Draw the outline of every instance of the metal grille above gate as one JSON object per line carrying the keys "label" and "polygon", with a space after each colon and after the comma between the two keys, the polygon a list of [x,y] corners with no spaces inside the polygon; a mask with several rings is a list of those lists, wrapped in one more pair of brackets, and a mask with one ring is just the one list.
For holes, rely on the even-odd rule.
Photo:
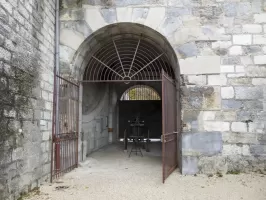
{"label": "metal grille above gate", "polygon": [[[72,82],[59,76],[56,76],[57,81],[56,82],[59,86],[59,92],[58,90],[59,100],[58,105],[54,105],[58,110],[58,118],[55,112],[53,118],[53,131],[52,146],[51,175],[51,180],[57,178],[67,172],[68,172],[77,167],[78,163],[78,134],[79,100],[79,86]],[[53,102],[56,103],[55,97]],[[57,93],[57,91],[54,92]]]}
{"label": "metal grille above gate", "polygon": [[148,81],[156,81],[161,80],[161,70],[163,69],[170,77],[174,78],[174,73],[166,53],[162,51],[162,48],[146,38],[132,37],[128,37],[124,36],[119,38],[111,38],[108,43],[107,41],[104,45],[91,55],[88,61],[87,67],[84,73],[84,82],[113,82]]}

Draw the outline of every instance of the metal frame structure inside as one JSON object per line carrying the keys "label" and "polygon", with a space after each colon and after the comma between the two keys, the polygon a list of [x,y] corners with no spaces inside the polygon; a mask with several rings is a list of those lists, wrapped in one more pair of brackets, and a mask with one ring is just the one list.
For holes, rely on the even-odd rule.
{"label": "metal frame structure inside", "polygon": [[88,63],[84,73],[83,82],[123,82],[128,83],[132,81],[161,81],[162,79],[161,73],[163,69],[170,77],[174,79],[174,72],[169,61],[169,59],[166,54],[160,47],[153,44],[148,40],[144,38],[138,37],[139,38],[123,36],[118,38],[113,38],[108,41],[101,46],[88,60]]}

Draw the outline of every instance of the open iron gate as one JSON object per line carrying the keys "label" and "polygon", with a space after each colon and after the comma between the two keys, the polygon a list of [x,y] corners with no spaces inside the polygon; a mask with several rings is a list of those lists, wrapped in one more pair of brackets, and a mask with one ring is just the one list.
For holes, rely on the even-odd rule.
{"label": "open iron gate", "polygon": [[[178,164],[178,141],[179,135],[178,130],[180,130],[180,125],[179,121],[180,119],[178,116],[180,112],[180,107],[176,99],[177,95],[176,91],[176,87],[174,82],[163,70],[162,75],[162,127],[163,131],[162,140],[162,164],[163,184],[168,176],[177,168]],[[177,108],[179,109],[177,112]]]}
{"label": "open iron gate", "polygon": [[[78,142],[79,104],[79,85],[64,78],[56,75],[56,84],[59,84],[59,92],[55,91],[54,98],[54,106],[58,109],[54,109],[53,118],[52,158],[51,163],[51,181],[61,176],[65,173],[70,171],[78,166]],[[60,96],[59,97],[58,103],[56,99],[56,95]]]}

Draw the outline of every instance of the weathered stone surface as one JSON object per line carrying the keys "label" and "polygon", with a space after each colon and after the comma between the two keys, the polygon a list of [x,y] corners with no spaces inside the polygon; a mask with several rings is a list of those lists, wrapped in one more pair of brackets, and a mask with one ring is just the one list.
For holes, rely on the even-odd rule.
{"label": "weathered stone surface", "polygon": [[253,54],[254,55],[259,54],[262,50],[262,48],[258,45],[254,46],[250,46],[244,47],[244,49],[245,53],[249,54]]}
{"label": "weathered stone surface", "polygon": [[221,90],[221,95],[222,99],[229,99],[234,98],[234,88],[232,87],[222,87]]}
{"label": "weathered stone surface", "polygon": [[187,76],[188,82],[187,84],[196,85],[206,85],[207,81],[207,79],[206,75],[189,75]]}
{"label": "weathered stone surface", "polygon": [[[265,131],[266,126],[265,123],[261,122],[263,123],[249,123],[249,127],[248,132],[255,133],[264,133]],[[262,138],[265,138],[265,142],[266,140],[266,138],[264,137]],[[264,134],[263,136],[265,136]],[[261,137],[260,139],[262,139]]]}
{"label": "weathered stone surface", "polygon": [[224,4],[224,8],[225,16],[229,17],[233,17],[237,15],[237,3],[235,2],[229,2],[231,3],[226,3]]}
{"label": "weathered stone surface", "polygon": [[252,84],[255,85],[266,85],[266,78],[253,78],[252,80]]}
{"label": "weathered stone surface", "polygon": [[263,97],[263,92],[262,88],[258,87],[235,87],[235,98],[238,99],[262,99]]}
{"label": "weathered stone surface", "polygon": [[[51,166],[50,159],[51,152],[49,147],[45,147],[41,148],[41,144],[50,139],[52,130],[51,124],[52,118],[51,113],[52,109],[50,96],[53,97],[53,75],[55,48],[54,49],[55,11],[54,2],[50,1],[44,1],[39,5],[40,1],[24,2],[19,2],[13,1],[0,1],[0,67],[1,71],[0,80],[1,95],[0,102],[0,113],[2,113],[0,123],[0,142],[1,146],[0,151],[0,199],[19,199],[22,192],[28,192],[38,186],[37,182],[50,175],[50,170],[46,171],[42,170],[42,166],[47,165]],[[78,27],[69,23],[71,28]],[[1,186],[4,182],[4,187]]]}
{"label": "weathered stone surface", "polygon": [[209,132],[218,131],[229,131],[230,129],[230,124],[229,122],[217,121],[206,121],[204,122],[203,123],[203,128],[204,130]]}
{"label": "weathered stone surface", "polygon": [[71,48],[74,50],[77,50],[82,42],[84,41],[84,37],[81,33],[68,29],[62,29],[60,35],[60,42],[61,44]]}
{"label": "weathered stone surface", "polygon": [[221,65],[221,73],[226,73],[235,72],[235,66],[233,65]]}
{"label": "weathered stone surface", "polygon": [[256,144],[258,143],[257,136],[253,134],[249,133],[244,133],[234,132],[236,133],[226,132],[228,133],[223,133],[222,136],[224,143],[229,144]]}
{"label": "weathered stone surface", "polygon": [[222,154],[226,156],[231,155],[243,155],[245,156],[250,155],[250,150],[249,145],[236,145],[226,144],[223,146],[223,150]]}
{"label": "weathered stone surface", "polygon": [[106,23],[102,15],[101,14],[99,9],[95,8],[85,9],[85,14],[84,19],[92,30],[95,31],[101,28],[106,25]]}
{"label": "weathered stone surface", "polygon": [[149,10],[148,8],[133,8],[132,19],[133,22],[144,24],[146,18],[147,18]]}
{"label": "weathered stone surface", "polygon": [[197,174],[199,170],[198,169],[198,158],[194,156],[183,156],[182,159],[182,174],[193,175],[193,174]]}
{"label": "weathered stone surface", "polygon": [[117,19],[116,9],[112,8],[107,8],[109,9],[105,8],[103,8],[102,7],[101,12],[105,21],[110,24],[114,23],[118,20]]}
{"label": "weathered stone surface", "polygon": [[130,7],[119,7],[116,9],[117,15],[117,21],[120,22],[131,22],[132,16],[132,8]]}
{"label": "weathered stone surface", "polygon": [[242,108],[242,103],[241,101],[237,101],[232,99],[233,100],[222,100],[222,108],[225,109],[238,109]]}
{"label": "weathered stone surface", "polygon": [[237,121],[253,122],[254,120],[258,118],[257,113],[257,112],[252,110],[248,110],[246,111],[237,111]]}
{"label": "weathered stone surface", "polygon": [[254,17],[255,23],[266,23],[266,14],[265,13],[261,13],[259,14],[255,14]]}
{"label": "weathered stone surface", "polygon": [[226,49],[230,47],[231,45],[232,47],[232,42],[230,41],[216,41],[218,42],[213,42],[212,44],[212,48],[213,48],[216,49],[214,48]]}
{"label": "weathered stone surface", "polygon": [[201,111],[198,117],[199,118],[204,121],[209,120],[215,120],[215,117],[217,112],[215,111]]}
{"label": "weathered stone surface", "polygon": [[220,87],[213,87],[209,86],[203,87],[195,87],[191,86],[183,90],[183,92],[184,96],[182,100],[184,108],[189,109],[195,109],[200,108],[207,109],[211,109],[215,110],[220,109],[221,105],[220,94]]}
{"label": "weathered stone surface", "polygon": [[185,59],[181,59],[179,62],[180,66],[180,73],[183,74],[205,74],[216,73],[220,73],[220,57],[218,56],[197,56],[199,57],[194,57]]}
{"label": "weathered stone surface", "polygon": [[184,57],[190,57],[197,56],[198,54],[198,49],[195,43],[190,43],[192,42],[185,44],[184,44],[178,47],[178,49],[177,49],[181,56],[182,55]]}
{"label": "weathered stone surface", "polygon": [[243,50],[241,46],[232,46],[229,50],[229,54],[232,55],[242,55],[243,54]]}
{"label": "weathered stone surface", "polygon": [[226,158],[221,156],[213,156],[209,157],[202,157],[198,162],[198,168],[200,173],[207,174],[216,174],[217,172],[222,173],[226,173],[228,169],[226,163]]}
{"label": "weathered stone surface", "polygon": [[220,121],[235,121],[236,119],[236,115],[235,111],[219,111],[221,112],[216,112],[215,116],[215,120]]}
{"label": "weathered stone surface", "polygon": [[266,153],[266,146],[264,145],[251,145],[250,148],[251,155],[252,154],[257,156],[258,155],[265,155]]}
{"label": "weathered stone surface", "polygon": [[243,33],[261,33],[262,31],[262,26],[258,24],[245,24],[247,25],[243,25]]}
{"label": "weathered stone surface", "polygon": [[264,35],[253,35],[253,44],[264,45],[266,45],[266,36]]}
{"label": "weathered stone surface", "polygon": [[103,1],[95,0],[83,0],[82,2],[83,6],[89,5],[89,6],[93,5],[102,6],[120,6],[118,7],[124,6],[122,7],[130,6],[145,5],[149,4],[154,6],[156,5],[160,6],[164,6],[166,5],[166,1],[164,0],[136,0],[132,1],[118,0],[101,0]]}
{"label": "weathered stone surface", "polygon": [[235,68],[235,72],[239,73],[244,72],[245,72],[245,67],[241,65],[236,65]]}
{"label": "weathered stone surface", "polygon": [[[259,144],[264,145],[266,145],[266,135],[264,134],[258,134],[258,140]],[[264,127],[261,129],[257,129],[253,132],[258,133],[263,133],[263,129],[265,131]]]}
{"label": "weathered stone surface", "polygon": [[213,91],[210,95],[209,92],[210,88],[208,87],[204,87],[204,90],[201,91],[205,91],[201,94],[203,94],[203,103],[202,108],[207,110],[211,109],[213,110],[217,110],[221,109],[221,90],[219,86],[215,86],[213,87]]}
{"label": "weathered stone surface", "polygon": [[237,65],[241,64],[241,59],[239,57],[233,56],[235,57],[231,57],[225,56],[227,57],[223,57],[221,60],[221,63],[224,65]]}
{"label": "weathered stone surface", "polygon": [[228,84],[231,85],[251,85],[251,83],[252,79],[250,78],[238,77],[240,78],[228,78]]}
{"label": "weathered stone surface", "polygon": [[254,56],[254,64],[258,64],[259,65],[264,64],[265,66],[266,62],[266,55],[261,55],[259,56]]}
{"label": "weathered stone surface", "polygon": [[202,155],[206,155],[210,156],[211,155],[215,155],[221,152],[222,150],[222,136],[220,132],[203,132],[201,133],[187,133],[182,136],[182,149],[183,155],[194,156]]}
{"label": "weathered stone surface", "polygon": [[154,8],[150,8],[149,12],[144,24],[147,26],[148,26],[156,30],[158,28],[165,16],[165,8],[163,7],[152,7]]}
{"label": "weathered stone surface", "polygon": [[263,108],[263,102],[259,100],[255,100],[253,101],[244,101],[243,103],[245,111],[246,110],[262,110]]}
{"label": "weathered stone surface", "polygon": [[265,77],[266,75],[266,67],[264,66],[251,66],[253,65],[246,67],[246,75],[250,77]]}
{"label": "weathered stone surface", "polygon": [[171,35],[177,30],[179,30],[182,26],[182,21],[180,17],[176,17],[170,16],[168,17],[166,17],[163,23],[160,28],[161,32],[163,32],[165,36],[167,36]]}
{"label": "weathered stone surface", "polygon": [[239,45],[251,45],[252,37],[251,35],[234,35],[233,38],[233,43]]}
{"label": "weathered stone surface", "polygon": [[222,85],[226,85],[226,81],[227,81],[225,77],[222,75],[208,75],[208,85],[217,85],[215,86]]}
{"label": "weathered stone surface", "polygon": [[62,22],[61,25],[61,29],[75,30],[73,31],[81,33],[84,37],[84,38],[88,36],[92,33],[92,31],[88,25],[84,20],[80,20],[82,21],[76,21]]}
{"label": "weathered stone surface", "polygon": [[247,132],[248,124],[241,122],[232,122],[231,127],[231,131],[236,132]]}

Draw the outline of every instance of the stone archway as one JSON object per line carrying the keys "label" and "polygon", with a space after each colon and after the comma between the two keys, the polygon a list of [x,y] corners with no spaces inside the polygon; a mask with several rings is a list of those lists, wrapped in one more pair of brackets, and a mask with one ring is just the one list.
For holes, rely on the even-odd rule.
{"label": "stone archway", "polygon": [[[131,33],[132,29],[129,27],[121,29],[117,28],[120,24],[125,23],[135,25],[135,32],[140,33],[144,32],[161,44],[162,47],[169,51],[170,59],[173,66],[177,66],[180,71],[175,71],[175,76],[179,77],[180,73],[183,76],[182,81],[191,85],[191,86],[182,85],[182,104],[184,105],[182,109],[182,118],[184,121],[184,128],[191,132],[193,130],[204,131],[200,134],[203,138],[210,136],[204,132],[217,129],[213,128],[208,129],[205,121],[203,124],[201,115],[205,110],[212,109],[221,109],[221,97],[220,86],[215,85],[208,86],[205,80],[209,74],[220,79],[220,56],[212,49],[190,53],[190,49],[195,47],[196,42],[202,43],[227,40],[227,36],[216,26],[202,26],[198,23],[194,24],[198,19],[192,16],[186,8],[171,8],[167,6],[150,5],[137,7],[130,5],[123,7],[101,7],[103,4],[96,6],[87,6],[86,3],[79,8],[68,9],[61,14],[61,38],[60,42],[61,46],[61,73],[74,78],[77,80],[82,80],[84,71],[86,67],[86,57],[87,53],[92,52],[94,46],[100,43],[105,38],[101,36],[119,35],[121,31],[125,33]],[[184,173],[191,173],[191,164],[194,172],[198,170],[197,167],[198,163],[193,161],[199,159],[193,155],[191,160],[190,149],[188,145],[186,156],[183,160],[188,169],[184,168]],[[107,31],[106,27],[113,28],[108,30],[115,30],[113,31]],[[192,124],[197,124],[196,128]],[[175,24],[181,21],[179,25]],[[202,91],[197,94],[198,90]],[[184,140],[185,144],[188,141]],[[177,57],[179,62],[177,64]],[[189,140],[191,139],[188,134]]]}
{"label": "stone archway", "polygon": [[[177,59],[176,54],[174,50],[166,38],[161,34],[153,29],[143,25],[134,23],[128,23],[124,22],[122,23],[112,24],[104,27],[91,34],[90,36],[86,38],[78,48],[70,54],[70,50],[65,53],[69,53],[69,61],[68,66],[64,65],[61,70],[64,74],[68,74],[77,80],[83,80],[83,76],[85,72],[87,66],[91,58],[98,50],[114,40],[119,40],[123,38],[135,40],[136,46],[139,41],[143,41],[143,43],[150,44],[158,49],[156,56],[160,55],[159,53],[163,54],[164,60],[167,60],[168,64],[172,66],[173,72],[170,72],[170,69],[165,68],[166,72],[173,73],[173,77],[179,77],[180,73],[179,66]],[[77,37],[71,34],[67,36],[70,38],[72,37],[76,38]],[[67,44],[72,46],[72,48],[76,48],[71,44]],[[149,51],[153,51],[150,48]]]}
{"label": "stone archway", "polygon": [[[88,147],[87,154],[97,149],[103,145],[114,141],[119,134],[114,132],[115,126],[114,121],[116,117],[115,112],[118,94],[131,86],[134,82],[141,81],[149,81],[145,84],[161,88],[161,74],[162,70],[166,71],[173,80],[174,78],[177,83],[177,87],[179,87],[179,66],[174,51],[169,43],[162,35],[148,27],[142,25],[131,23],[120,23],[101,28],[85,40],[75,53],[73,60],[71,64],[70,73],[77,80],[82,81],[83,97],[81,123],[80,127],[83,127],[83,131],[89,141],[95,140],[92,144],[84,144]],[[101,140],[96,138],[95,132],[103,132]],[[99,127],[108,119],[108,130],[103,127]],[[115,86],[105,82],[120,82]],[[128,74],[130,81],[123,78],[124,74]],[[118,77],[113,79],[112,74]],[[100,76],[104,73],[104,77]],[[138,76],[139,71],[141,75]]]}

